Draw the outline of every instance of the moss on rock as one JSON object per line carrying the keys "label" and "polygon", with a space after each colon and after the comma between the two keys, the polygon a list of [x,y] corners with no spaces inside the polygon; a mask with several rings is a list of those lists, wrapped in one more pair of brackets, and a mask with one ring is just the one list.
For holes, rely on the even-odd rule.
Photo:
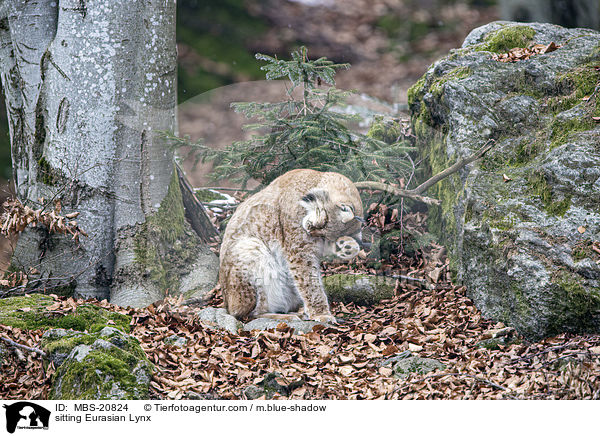
{"label": "moss on rock", "polygon": [[[536,23],[525,26],[514,23],[496,22],[472,31],[461,48],[433,64],[409,92],[411,121],[423,170],[418,176],[421,182],[446,168],[458,158],[467,156],[491,139],[495,145],[480,162],[475,162],[429,189],[427,195],[441,200],[441,206],[429,208],[428,229],[447,246],[452,276],[465,284],[472,299],[486,317],[511,325],[528,338],[539,338],[559,331],[600,332],[600,321],[582,308],[587,304],[595,308],[595,292],[581,293],[597,287],[600,269],[586,246],[578,245],[584,236],[593,240],[598,233],[598,199],[596,186],[600,161],[597,125],[591,117],[600,112],[595,93],[600,74],[595,68],[600,37],[597,33],[579,29],[562,29],[558,26]],[[502,52],[536,43],[547,44],[552,41],[561,46],[557,50],[512,63],[497,62],[481,51]],[[557,269],[568,271],[575,284],[558,283],[553,275]],[[583,236],[573,232],[581,224],[587,229]]]}
{"label": "moss on rock", "polygon": [[351,302],[361,305],[373,305],[384,299],[392,298],[394,294],[395,280],[384,276],[355,275],[339,274],[323,277],[323,282],[326,293],[330,301],[337,301],[347,303]]}
{"label": "moss on rock", "polygon": [[196,189],[194,192],[196,197],[199,201],[204,203],[208,203],[215,200],[226,200],[225,196],[214,190],[210,189]]}
{"label": "moss on rock", "polygon": [[545,174],[540,171],[533,171],[528,178],[528,183],[531,188],[533,194],[539,197],[543,204],[544,208],[548,214],[561,217],[568,211],[571,206],[572,196],[568,194],[561,199],[558,200],[549,183]]}
{"label": "moss on rock", "polygon": [[513,48],[527,48],[531,43],[536,33],[534,29],[528,26],[518,25],[513,25],[511,26],[507,26],[495,31],[491,32],[485,36],[483,44],[475,49],[482,51],[488,51],[496,53],[503,53],[508,51]]}
{"label": "moss on rock", "polygon": [[387,119],[381,116],[376,116],[373,121],[368,131],[367,136],[389,144],[397,143],[402,134],[402,127],[398,121]]}
{"label": "moss on rock", "polygon": [[53,384],[49,399],[147,399],[149,395],[149,384],[153,367],[147,359],[137,339],[123,333],[119,330],[109,327],[94,334],[79,334],[72,332],[65,334],[47,335],[42,342],[43,349],[56,361],[60,357],[59,368],[53,379]]}
{"label": "moss on rock", "polygon": [[551,308],[553,309],[550,318],[550,333],[558,334],[566,330],[572,333],[585,333],[590,331],[597,330],[600,325],[600,288],[593,288],[585,287],[581,279],[578,275],[563,270],[554,277],[555,291],[552,295]]}
{"label": "moss on rock", "polygon": [[202,244],[198,236],[192,229],[186,219],[179,182],[175,169],[167,193],[163,200],[158,211],[147,218],[146,222],[138,227],[134,239],[134,251],[136,267],[144,279],[156,284],[163,293],[169,290],[174,292],[179,289],[182,277],[198,258],[199,254],[199,248]]}
{"label": "moss on rock", "polygon": [[12,297],[0,299],[0,324],[30,330],[58,328],[95,332],[100,330],[107,325],[111,325],[123,331],[129,331],[129,325],[132,317],[118,313],[109,311],[103,308],[90,304],[79,305],[72,314],[57,314],[49,312],[45,309],[56,301],[48,295],[36,294],[30,294],[26,296]]}
{"label": "moss on rock", "polygon": [[448,82],[461,80],[468,77],[472,74],[472,70],[468,67],[463,66],[459,66],[450,70],[450,71],[444,74],[440,77],[435,79],[431,85],[429,89],[434,95],[439,96],[443,93],[443,86]]}
{"label": "moss on rock", "polygon": [[411,373],[422,374],[426,374],[438,370],[443,370],[447,367],[438,360],[429,358],[424,358],[416,356],[411,356],[396,361],[393,365],[394,376],[398,378],[407,378]]}

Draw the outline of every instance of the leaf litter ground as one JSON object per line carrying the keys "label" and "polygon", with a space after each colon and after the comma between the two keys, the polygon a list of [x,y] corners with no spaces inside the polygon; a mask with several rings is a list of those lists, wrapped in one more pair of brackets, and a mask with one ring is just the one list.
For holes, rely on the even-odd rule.
{"label": "leaf litter ground", "polygon": [[[307,399],[600,399],[600,335],[577,335],[565,334],[535,342],[529,342],[518,336],[513,329],[484,319],[467,296],[465,288],[451,284],[440,246],[430,245],[423,256],[394,258],[395,265],[383,265],[391,272],[404,261],[403,269],[415,277],[428,280],[428,287],[419,283],[398,281],[395,296],[372,307],[363,307],[352,304],[332,304],[332,310],[341,323],[331,327],[317,326],[308,334],[296,335],[284,323],[274,330],[231,333],[200,323],[197,316],[198,308],[181,305],[181,301],[171,297],[143,309],[124,309],[103,302],[57,298],[52,310],[53,315],[70,313],[77,305],[90,303],[133,316],[131,333],[138,339],[156,369],[151,385],[151,397],[158,399],[245,399],[248,385],[259,385],[272,377],[281,388],[272,398]],[[10,348],[0,341],[2,360],[0,371],[0,399],[42,399],[47,397],[54,367],[44,367],[38,355]],[[436,359],[446,367],[426,374],[414,373],[403,379],[394,377],[394,371],[383,362],[407,350],[414,356]],[[0,335],[30,347],[35,347],[43,332],[0,326]],[[174,335],[186,339],[183,346],[174,345],[168,339]],[[366,267],[359,262],[351,272],[365,272]],[[326,266],[326,272],[338,272],[343,266]],[[217,295],[209,304],[219,305]],[[418,216],[408,216],[407,220],[421,220]]]}

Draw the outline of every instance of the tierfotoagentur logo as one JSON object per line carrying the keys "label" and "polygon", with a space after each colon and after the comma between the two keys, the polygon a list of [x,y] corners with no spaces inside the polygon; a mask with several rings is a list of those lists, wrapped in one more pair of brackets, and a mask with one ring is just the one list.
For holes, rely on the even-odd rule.
{"label": "tierfotoagentur logo", "polygon": [[4,405],[6,418],[6,428],[9,433],[14,433],[16,429],[48,429],[49,421],[51,412],[43,407],[31,402],[23,401],[8,405]]}

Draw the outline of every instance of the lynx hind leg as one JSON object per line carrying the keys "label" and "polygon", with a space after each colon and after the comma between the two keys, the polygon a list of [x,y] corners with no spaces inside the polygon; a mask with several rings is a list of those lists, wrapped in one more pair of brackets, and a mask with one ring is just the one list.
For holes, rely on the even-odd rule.
{"label": "lynx hind leg", "polygon": [[[256,308],[257,298],[256,291],[249,281],[244,268],[239,268],[238,265],[231,265],[227,273],[227,277],[222,281],[223,285],[222,290],[225,307],[228,313],[239,319],[249,316],[252,311]],[[222,267],[220,273],[224,273]]]}
{"label": "lynx hind leg", "polygon": [[299,309],[303,303],[293,284],[286,261],[278,245],[269,248],[264,242],[257,238],[244,238],[237,241],[234,247],[229,250],[230,254],[228,261],[232,265],[227,286],[226,299],[227,309],[229,313],[237,317],[249,316],[254,318],[269,313],[285,314]]}
{"label": "lynx hind leg", "polygon": [[346,260],[350,260],[357,256],[360,251],[360,246],[358,242],[353,238],[349,236],[343,236],[336,239],[334,250],[334,254],[340,258]]}

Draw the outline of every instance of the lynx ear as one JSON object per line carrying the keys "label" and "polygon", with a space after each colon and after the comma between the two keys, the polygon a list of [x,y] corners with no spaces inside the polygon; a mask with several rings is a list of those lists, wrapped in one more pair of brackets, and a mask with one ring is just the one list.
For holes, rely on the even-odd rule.
{"label": "lynx ear", "polygon": [[301,198],[300,204],[307,212],[302,221],[302,226],[310,235],[316,230],[324,228],[327,223],[328,217],[325,208],[325,203],[329,200],[329,196],[326,191],[319,189],[313,189]]}

